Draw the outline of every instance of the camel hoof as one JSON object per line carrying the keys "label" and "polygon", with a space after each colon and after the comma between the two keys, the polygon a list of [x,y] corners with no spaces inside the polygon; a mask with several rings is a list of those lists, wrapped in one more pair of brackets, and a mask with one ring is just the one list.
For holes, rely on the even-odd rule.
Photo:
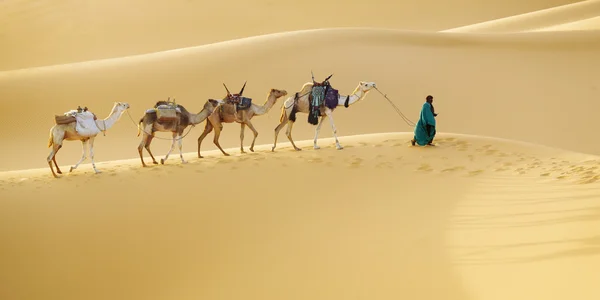
{"label": "camel hoof", "polygon": [[315,150],[319,150],[320,148],[320,146],[315,145],[314,148]]}
{"label": "camel hoof", "polygon": [[62,171],[61,170],[57,170],[58,175],[59,174],[62,174]]}
{"label": "camel hoof", "polygon": [[341,146],[337,146],[337,150],[341,150],[345,148],[343,147],[340,145]]}
{"label": "camel hoof", "polygon": [[158,164],[158,162],[154,161],[153,160],[153,164]]}
{"label": "camel hoof", "polygon": [[252,148],[249,149],[251,150],[249,151],[254,152],[254,149]]}
{"label": "camel hoof", "polygon": [[189,162],[185,161],[182,161],[182,164],[187,164]]}
{"label": "camel hoof", "polygon": [[161,161],[161,164],[165,165],[164,164],[164,159],[161,159],[160,163]]}
{"label": "camel hoof", "polygon": [[239,151],[242,153],[247,153],[243,150]]}
{"label": "camel hoof", "polygon": [[147,164],[142,164],[142,168],[143,166],[144,168],[149,166],[145,165]]}
{"label": "camel hoof", "polygon": [[297,151],[301,151],[303,149],[297,148],[294,149]]}
{"label": "camel hoof", "polygon": [[275,148],[276,147],[272,147],[271,151],[274,152]]}
{"label": "camel hoof", "polygon": [[230,154],[226,153],[224,153],[224,156],[230,156]]}
{"label": "camel hoof", "polygon": [[199,155],[198,158],[205,158],[203,156]]}
{"label": "camel hoof", "polygon": [[96,169],[95,174],[100,174],[103,172],[101,171],[97,170]]}
{"label": "camel hoof", "polygon": [[[71,172],[76,168],[71,167],[70,168],[69,172]],[[57,173],[61,174],[63,173],[59,172]]]}

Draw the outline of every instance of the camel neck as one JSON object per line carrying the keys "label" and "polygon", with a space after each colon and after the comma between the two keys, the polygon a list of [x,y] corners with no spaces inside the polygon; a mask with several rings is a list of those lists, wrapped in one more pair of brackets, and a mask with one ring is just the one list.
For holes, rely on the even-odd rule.
{"label": "camel neck", "polygon": [[264,104],[261,106],[255,111],[255,115],[262,115],[267,113],[273,106],[277,98],[273,95],[270,94]]}
{"label": "camel neck", "polygon": [[204,109],[199,112],[200,113],[194,114],[190,114],[190,123],[193,124],[198,124],[202,122],[209,116],[211,112],[206,109]]}
{"label": "camel neck", "polygon": [[357,90],[350,95],[346,96],[341,96],[339,97],[338,106],[349,106],[363,99],[366,93],[359,88]]}
{"label": "camel neck", "polygon": [[112,127],[116,122],[122,114],[123,113],[116,110],[114,108],[110,115],[106,118],[101,120],[96,120],[96,123],[98,127],[99,128],[103,131],[105,131]]}

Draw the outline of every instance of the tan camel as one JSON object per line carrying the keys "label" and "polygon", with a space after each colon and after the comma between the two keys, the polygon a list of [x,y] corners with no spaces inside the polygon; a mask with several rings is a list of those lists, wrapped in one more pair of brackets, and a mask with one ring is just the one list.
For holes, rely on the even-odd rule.
{"label": "tan camel", "polygon": [[259,116],[268,113],[278,99],[288,94],[286,90],[271,89],[267,97],[266,101],[262,106],[253,103],[247,108],[236,108],[236,103],[241,101],[245,83],[239,94],[231,94],[225,85],[227,93],[225,99],[225,104],[221,105],[219,109],[215,110],[208,118],[204,131],[198,139],[198,157],[203,158],[200,152],[202,140],[214,129],[214,143],[221,151],[226,156],[230,156],[222,148],[219,143],[219,137],[223,127],[223,123],[232,123],[236,122],[241,124],[240,141],[240,148],[242,153],[245,153],[243,143],[245,127],[248,126],[252,131],[254,135],[253,140],[249,149],[253,152],[256,139],[258,135],[258,131],[254,127],[251,120],[254,116]]}
{"label": "tan camel", "polygon": [[[138,150],[143,167],[147,167],[144,161],[142,153],[144,147],[150,155],[154,164],[158,164],[155,159],[150,149],[150,145],[155,132],[172,132],[173,135],[171,147],[164,159],[161,159],[161,165],[167,160],[170,154],[174,149],[176,140],[178,143],[179,152],[182,163],[188,163],[183,159],[182,148],[182,135],[184,130],[191,125],[193,126],[202,122],[224,101],[221,100],[208,99],[204,105],[202,110],[197,114],[193,114],[188,111],[182,106],[177,104],[178,111],[176,120],[161,121],[157,120],[157,114],[155,110],[147,110],[145,114],[140,120],[138,124],[138,137],[143,129],[144,134],[138,148]],[[155,108],[162,104],[166,104],[166,101],[157,101]]]}
{"label": "tan camel", "polygon": [[[286,135],[290,141],[295,150],[302,150],[295,145],[291,135],[292,128],[296,119],[296,113],[299,112],[308,114],[310,111],[309,98],[313,85],[312,81],[304,84],[300,92],[296,93],[290,97],[283,103],[280,123],[275,129],[274,144],[271,151],[275,150],[279,131],[287,124]],[[351,95],[338,95],[337,106],[341,106],[348,107],[365,98],[366,94],[372,89],[377,87],[374,82],[367,82],[361,81]],[[328,117],[332,128],[337,150],[343,149],[337,137],[337,130],[332,115],[335,107],[331,108],[323,105],[320,110],[320,119],[315,131],[314,144],[314,149],[320,149],[317,142],[319,132],[325,118]]]}
{"label": "tan camel", "polygon": [[[57,152],[63,147],[63,141],[74,141],[78,140],[82,142],[82,149],[83,153],[81,159],[75,164],[77,165],[71,167],[69,173],[74,170],[87,158],[86,153],[86,148],[89,143],[89,149],[92,166],[96,174],[101,172],[96,168],[94,160],[94,141],[97,134],[86,136],[82,136],[76,131],[77,122],[72,122],[67,124],[55,124],[50,130],[48,145],[48,147],[52,147],[51,154],[46,158],[54,177],[58,178],[60,177],[55,173],[61,174],[62,173],[55,159]],[[102,120],[95,120],[96,125],[99,130],[104,132],[110,128],[119,120],[123,113],[130,107],[128,103],[119,102],[115,102],[111,112],[108,117]],[[56,172],[53,170],[52,161],[56,167]]]}

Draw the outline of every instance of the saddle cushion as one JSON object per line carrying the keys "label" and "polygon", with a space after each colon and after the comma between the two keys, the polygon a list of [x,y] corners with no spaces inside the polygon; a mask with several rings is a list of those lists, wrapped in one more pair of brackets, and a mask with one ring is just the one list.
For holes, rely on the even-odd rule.
{"label": "saddle cushion", "polygon": [[164,105],[157,105],[156,109],[155,110],[157,114],[157,119],[160,121],[169,121],[176,120],[178,117],[178,113],[182,113],[179,107],[172,105],[166,105],[162,104]]}
{"label": "saddle cushion", "polygon": [[332,110],[336,108],[338,106],[339,100],[339,91],[335,89],[331,86],[326,87],[325,96],[325,106]]}
{"label": "saddle cushion", "polygon": [[252,98],[245,97],[241,97],[239,103],[236,103],[236,110],[245,110],[250,108],[252,103]]}
{"label": "saddle cushion", "polygon": [[95,115],[89,111],[78,112],[77,110],[72,110],[65,113],[64,116],[69,117],[74,117],[76,121],[75,131],[81,136],[86,137],[94,136],[101,132],[100,128],[97,125],[95,121],[97,119]]}

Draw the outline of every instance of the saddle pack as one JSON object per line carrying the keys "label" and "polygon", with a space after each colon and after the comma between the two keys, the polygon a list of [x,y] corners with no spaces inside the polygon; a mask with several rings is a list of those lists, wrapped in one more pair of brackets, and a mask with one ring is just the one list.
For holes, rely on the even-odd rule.
{"label": "saddle pack", "polygon": [[165,122],[174,121],[178,120],[178,116],[181,112],[181,110],[174,100],[172,101],[159,101],[155,104],[153,112],[155,110],[157,117],[157,121],[161,122]]}
{"label": "saddle pack", "polygon": [[310,110],[309,112],[308,121],[310,124],[317,125],[318,123],[318,119],[321,115],[321,110],[326,107],[333,110],[338,106],[339,91],[332,87],[328,80],[332,76],[329,76],[326,80],[320,83],[313,80],[313,85],[309,94],[309,106]]}

